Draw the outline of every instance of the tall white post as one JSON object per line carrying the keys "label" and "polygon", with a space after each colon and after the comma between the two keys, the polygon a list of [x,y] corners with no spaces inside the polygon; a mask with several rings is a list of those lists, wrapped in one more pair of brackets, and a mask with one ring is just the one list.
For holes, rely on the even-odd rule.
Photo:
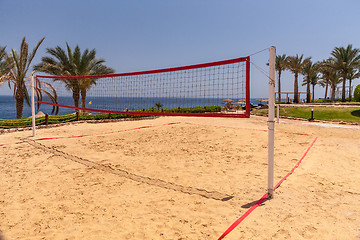
{"label": "tall white post", "polygon": [[32,73],[31,76],[31,102],[32,118],[32,125],[33,137],[37,136],[36,135],[35,118],[35,88],[34,77],[34,73]]}
{"label": "tall white post", "polygon": [[268,125],[268,198],[273,198],[274,178],[274,139],[275,117],[275,68],[276,48],[273,46],[269,48],[269,92]]}

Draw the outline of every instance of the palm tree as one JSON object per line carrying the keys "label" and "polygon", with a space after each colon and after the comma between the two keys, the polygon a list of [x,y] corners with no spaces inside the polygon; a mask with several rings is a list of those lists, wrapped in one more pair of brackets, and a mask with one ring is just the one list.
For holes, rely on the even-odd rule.
{"label": "palm tree", "polygon": [[332,60],[330,57],[329,59],[323,60],[323,61],[319,63],[319,72],[320,72],[322,76],[321,77],[322,81],[319,82],[322,87],[325,87],[325,93],[324,100],[326,100],[327,99],[328,87],[330,83],[330,74],[332,73],[333,69],[331,66],[331,62]]}
{"label": "palm tree", "polygon": [[315,73],[311,75],[310,82],[310,83],[312,86],[312,102],[314,102],[315,91],[315,87],[318,83],[319,77],[317,70]]}
{"label": "palm tree", "polygon": [[333,66],[335,70],[339,71],[342,77],[342,102],[345,102],[346,98],[345,94],[346,92],[345,90],[347,77],[350,72],[354,69],[360,66],[360,49],[354,48],[353,49],[351,44],[349,44],[346,48],[342,47],[337,47],[333,50],[331,54],[334,58],[334,61]]}
{"label": "palm tree", "polygon": [[159,111],[160,109],[161,108],[163,107],[163,104],[160,103],[162,102],[156,102],[155,105]]}
{"label": "palm tree", "polygon": [[349,81],[349,100],[351,103],[352,97],[352,93],[351,89],[352,91],[351,84],[353,79],[356,79],[360,77],[360,71],[358,70],[353,69],[348,73],[347,78]]}
{"label": "palm tree", "polygon": [[302,70],[305,64],[311,59],[310,57],[303,60],[303,54],[300,56],[299,57],[298,54],[295,56],[289,56],[286,58],[287,64],[287,69],[294,73],[295,78],[294,83],[294,101],[295,103],[299,103],[298,92],[298,75],[302,73]]}
{"label": "palm tree", "polygon": [[277,55],[276,57],[275,64],[275,68],[278,73],[278,102],[281,102],[281,75],[282,71],[286,70],[287,66],[286,63],[286,54],[282,54],[284,55]]}
{"label": "palm tree", "polygon": [[[34,67],[35,70],[50,74],[56,76],[83,76],[94,75],[109,74],[115,71],[111,68],[107,67],[102,64],[106,61],[102,58],[98,59],[95,58],[96,50],[94,49],[90,51],[87,48],[82,54],[78,44],[75,48],[73,52],[66,42],[67,49],[66,51],[59,46],[52,48],[47,48],[46,52],[52,56],[41,57],[42,62]],[[59,80],[64,82],[66,88],[72,92],[75,107],[79,107],[80,97],[81,96],[81,106],[85,108],[87,91],[95,84],[97,79],[93,78],[77,78],[69,79],[55,79],[55,82]]]}
{"label": "palm tree", "polygon": [[[315,80],[317,85],[318,73],[318,65],[317,63],[313,64],[311,60],[308,61],[306,61],[304,65],[302,71],[303,76],[304,74],[304,78],[303,85],[307,85],[307,97],[306,102],[309,103],[310,103],[311,99],[310,98],[310,84],[314,83]],[[314,93],[314,89],[313,87],[313,91]],[[313,96],[314,98],[314,95]]]}
{"label": "palm tree", "polygon": [[41,43],[43,42],[44,38],[39,41],[31,53],[29,53],[29,47],[26,41],[25,37],[24,37],[21,44],[20,49],[20,54],[18,54],[16,50],[12,49],[11,53],[9,57],[9,61],[11,62],[11,69],[7,74],[6,79],[9,83],[10,89],[12,83],[14,87],[14,95],[16,102],[16,118],[22,118],[23,112],[24,100],[26,100],[27,104],[30,105],[29,94],[26,86],[27,78],[27,73],[29,69],[31,63]]}
{"label": "palm tree", "polygon": [[329,76],[329,79],[331,87],[331,101],[334,102],[335,98],[335,94],[337,85],[341,82],[341,80],[337,71],[333,70]]}

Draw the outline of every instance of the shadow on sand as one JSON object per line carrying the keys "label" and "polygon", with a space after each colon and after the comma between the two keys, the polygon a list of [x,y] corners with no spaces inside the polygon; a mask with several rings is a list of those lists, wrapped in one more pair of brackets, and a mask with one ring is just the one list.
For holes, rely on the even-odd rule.
{"label": "shadow on sand", "polygon": [[[240,207],[244,208],[250,208],[256,204],[259,200],[255,200],[255,201],[245,204]],[[266,201],[270,200],[271,199],[268,198],[264,199],[264,201],[258,206],[263,206]]]}
{"label": "shadow on sand", "polygon": [[6,240],[3,234],[2,233],[1,229],[0,231],[0,240]]}

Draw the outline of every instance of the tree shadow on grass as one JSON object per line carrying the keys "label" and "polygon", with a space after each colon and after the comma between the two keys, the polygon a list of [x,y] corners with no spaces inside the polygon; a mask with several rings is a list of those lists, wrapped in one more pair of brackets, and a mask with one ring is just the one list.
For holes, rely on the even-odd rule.
{"label": "tree shadow on grass", "polygon": [[351,115],[356,117],[360,117],[360,110],[354,110],[356,111],[352,111],[351,114]]}

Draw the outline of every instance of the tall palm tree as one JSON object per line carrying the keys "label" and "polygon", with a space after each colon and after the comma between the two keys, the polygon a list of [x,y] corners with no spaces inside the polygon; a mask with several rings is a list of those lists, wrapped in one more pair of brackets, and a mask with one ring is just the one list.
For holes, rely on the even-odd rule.
{"label": "tall palm tree", "polygon": [[39,41],[30,54],[29,51],[29,47],[26,41],[25,37],[24,37],[21,44],[20,49],[20,53],[13,49],[12,50],[9,58],[12,63],[11,69],[8,74],[6,79],[9,83],[10,89],[12,83],[14,87],[14,95],[16,102],[16,118],[22,118],[23,113],[24,99],[30,106],[29,96],[28,91],[26,86],[27,78],[27,73],[29,69],[31,63],[41,43],[43,42],[44,38]]}
{"label": "tall palm tree", "polygon": [[342,47],[337,47],[333,50],[331,54],[334,58],[334,62],[333,66],[335,70],[339,71],[342,77],[342,102],[345,102],[346,98],[345,94],[346,82],[348,74],[354,69],[359,67],[360,65],[360,49],[355,48],[354,49],[350,43],[346,48]]}
{"label": "tall palm tree", "polygon": [[[318,66],[320,66],[316,63],[312,63],[311,59],[310,61],[306,61],[304,65],[302,71],[303,76],[304,74],[304,78],[303,85],[307,85],[307,97],[306,102],[309,103],[310,103],[311,99],[310,98],[310,85],[316,81],[316,85],[317,84],[318,74]],[[314,88],[313,91],[314,93]],[[313,96],[314,98],[314,95]]]}
{"label": "tall palm tree", "polygon": [[[58,46],[54,48],[47,48],[46,52],[52,56],[47,56],[41,58],[41,63],[34,67],[35,70],[57,76],[81,76],[94,75],[109,74],[115,71],[111,68],[107,67],[102,64],[106,61],[101,58],[99,59],[95,58],[96,50],[94,49],[90,51],[87,48],[82,54],[78,44],[75,48],[73,52],[67,43],[66,44],[67,49],[65,50]],[[82,107],[85,107],[87,91],[95,84],[97,79],[93,78],[80,78],[76,79],[55,79],[55,81],[62,81],[65,83],[65,87],[72,92],[75,107],[79,107],[80,97],[81,95],[81,103]]]}
{"label": "tall palm tree", "polygon": [[353,100],[352,99],[352,88],[351,86],[352,80],[356,79],[360,77],[360,71],[358,70],[353,69],[348,73],[347,78],[349,81],[349,101]]}
{"label": "tall palm tree", "polygon": [[281,102],[281,77],[282,71],[286,70],[287,66],[286,63],[286,54],[282,54],[284,55],[277,55],[276,57],[275,64],[275,68],[278,73],[278,102]]}
{"label": "tall palm tree", "polygon": [[310,61],[311,57],[309,57],[305,59],[303,59],[303,53],[300,57],[298,54],[295,56],[289,56],[286,58],[287,64],[287,69],[294,73],[295,78],[294,81],[294,101],[295,103],[299,103],[298,92],[298,75],[302,73],[302,70],[305,64],[309,61]]}
{"label": "tall palm tree", "polygon": [[24,37],[21,44],[20,49],[20,54],[18,54],[16,50],[12,49],[12,58],[14,65],[11,71],[11,74],[14,85],[14,91],[16,103],[17,118],[22,118],[23,112],[24,98],[29,106],[30,105],[29,96],[26,86],[25,81],[31,63],[40,45],[44,41],[45,37],[40,40],[35,47],[31,53],[29,53],[29,47],[26,41],[25,37]]}

